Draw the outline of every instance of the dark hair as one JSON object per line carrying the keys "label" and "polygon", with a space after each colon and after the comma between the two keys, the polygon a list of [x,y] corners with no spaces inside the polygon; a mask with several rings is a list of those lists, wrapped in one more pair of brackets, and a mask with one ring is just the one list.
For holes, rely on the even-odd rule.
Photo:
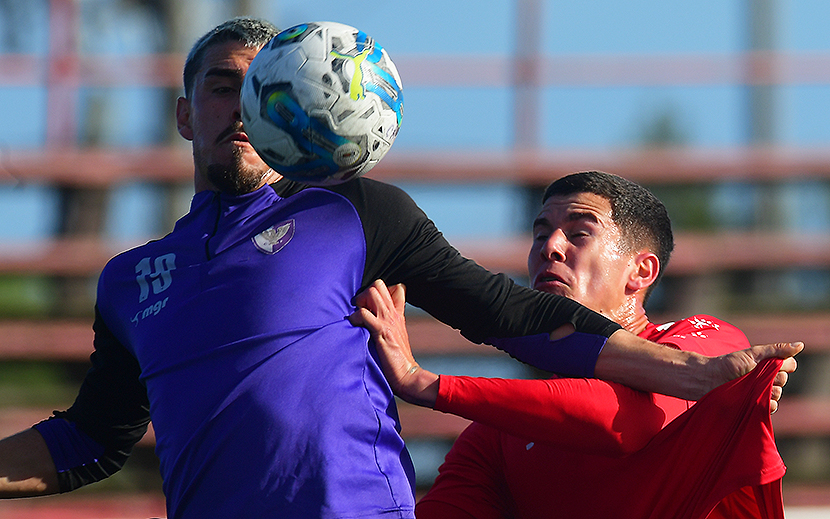
{"label": "dark hair", "polygon": [[183,77],[185,98],[191,96],[196,73],[201,66],[205,52],[211,46],[229,41],[236,41],[250,47],[259,47],[265,44],[279,32],[278,28],[266,20],[243,17],[237,17],[220,24],[200,38],[192,47],[187,57],[184,68]]}
{"label": "dark hair", "polygon": [[592,193],[608,200],[611,207],[613,220],[620,230],[623,245],[630,250],[638,250],[645,248],[654,253],[660,262],[660,268],[656,281],[646,290],[645,299],[647,299],[654,287],[661,278],[672,253],[674,246],[671,222],[664,204],[646,188],[619,176],[597,171],[588,171],[568,175],[555,181],[546,188],[542,201],[543,203],[552,196],[565,196],[577,193]]}

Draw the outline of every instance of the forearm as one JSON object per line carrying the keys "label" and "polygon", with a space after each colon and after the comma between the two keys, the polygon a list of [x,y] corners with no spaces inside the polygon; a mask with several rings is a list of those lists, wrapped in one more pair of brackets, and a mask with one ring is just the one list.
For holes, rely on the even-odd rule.
{"label": "forearm", "polygon": [[422,369],[416,363],[406,375],[402,376],[399,380],[390,380],[394,393],[406,402],[424,407],[433,408],[438,397],[439,387],[439,376],[429,371]]}
{"label": "forearm", "polygon": [[696,400],[718,385],[728,380],[723,373],[720,379],[709,366],[711,358],[692,352],[684,351],[651,342],[636,336],[624,330],[620,330],[611,335],[599,355],[594,370],[594,377],[623,384],[639,390],[669,395],[688,400]]}
{"label": "forearm", "polygon": [[0,498],[7,498],[33,496],[52,494],[59,492],[59,488],[57,472],[46,444],[42,436],[35,429],[28,429],[0,441]]}

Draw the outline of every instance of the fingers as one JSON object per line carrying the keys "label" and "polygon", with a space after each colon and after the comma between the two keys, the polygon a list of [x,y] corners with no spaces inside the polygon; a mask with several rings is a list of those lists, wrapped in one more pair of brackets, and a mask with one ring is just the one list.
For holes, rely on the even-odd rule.
{"label": "fingers", "polygon": [[380,366],[391,387],[396,394],[408,402],[428,407],[433,407],[437,397],[438,376],[421,368],[413,357],[406,329],[404,311],[406,302],[405,287],[401,284],[387,287],[382,280],[377,280],[355,297],[354,304],[358,307],[348,318],[351,324],[367,328],[374,342]]}
{"label": "fingers", "polygon": [[375,342],[382,347],[389,347],[403,351],[409,351],[409,347],[404,314],[405,304],[405,287],[401,284],[387,287],[383,281],[378,279],[353,299],[357,309],[347,318],[352,325],[366,328]]}
{"label": "fingers", "polygon": [[803,342],[794,342],[790,343],[779,343],[755,346],[747,350],[755,364],[769,358],[779,358],[784,359],[781,365],[780,371],[776,374],[770,394],[770,410],[771,414],[777,412],[779,405],[779,401],[783,394],[783,386],[788,382],[788,374],[794,372],[797,367],[797,362],[793,357],[803,350],[804,346]]}
{"label": "fingers", "polygon": [[357,295],[354,299],[355,306],[364,308],[375,307],[382,299],[383,292],[388,290],[382,280],[377,280],[368,287]]}
{"label": "fingers", "polygon": [[796,370],[797,366],[797,360],[793,357],[787,357],[783,362],[781,368],[781,372],[792,373]]}
{"label": "fingers", "polygon": [[405,287],[402,283],[387,287],[383,280],[379,279],[374,282],[355,298],[356,303],[360,302],[359,306],[365,306],[372,303],[383,306],[392,307],[402,306],[405,301]]}
{"label": "fingers", "polygon": [[776,375],[772,385],[783,388],[786,384],[788,380],[788,373],[785,371],[779,371]]}
{"label": "fingers", "polygon": [[[788,382],[789,373],[793,372],[796,368],[795,359],[791,358],[786,359],[784,364],[782,364],[782,368],[776,375],[773,381],[773,385],[771,389],[770,398],[770,410],[771,414],[775,413],[779,406],[779,402],[783,395],[783,386]],[[788,363],[787,361],[793,361]]]}
{"label": "fingers", "polygon": [[404,284],[397,284],[387,288],[391,297],[390,298],[393,303],[394,307],[399,313],[403,314],[404,312],[406,300],[406,290]]}
{"label": "fingers", "polygon": [[786,384],[790,374],[796,370],[797,364],[793,356],[785,359],[782,364],[781,369],[776,375],[773,381],[773,385],[771,389],[770,398],[770,413],[773,414],[778,410],[780,401],[783,395],[783,388]]}
{"label": "fingers", "polygon": [[794,342],[790,343],[780,343],[752,346],[749,351],[756,363],[768,358],[781,358],[786,359],[794,356],[800,352],[804,347],[803,342]]}
{"label": "fingers", "polygon": [[389,290],[383,281],[378,279],[356,296],[353,302],[356,307],[366,309],[375,315],[379,315],[384,309],[393,306],[391,296]]}
{"label": "fingers", "polygon": [[378,308],[386,308],[393,306],[390,292],[383,280],[377,279],[367,290]]}
{"label": "fingers", "polygon": [[348,316],[348,319],[353,326],[361,326],[368,329],[373,335],[380,331],[382,317],[387,315],[387,310],[392,304],[389,292],[382,280],[377,280],[354,298],[354,303],[357,308],[352,314]]}
{"label": "fingers", "polygon": [[365,308],[357,308],[353,313],[348,316],[348,319],[353,326],[360,326],[365,327],[368,325],[367,318],[373,317],[373,315],[370,311]]}
{"label": "fingers", "polygon": [[737,351],[718,357],[713,364],[715,374],[712,378],[716,384],[707,390],[707,391],[725,382],[749,373],[762,361],[771,358],[783,358],[781,371],[787,373],[793,372],[796,368],[796,361],[792,357],[804,349],[804,344],[799,342],[779,343],[753,346],[747,349]]}

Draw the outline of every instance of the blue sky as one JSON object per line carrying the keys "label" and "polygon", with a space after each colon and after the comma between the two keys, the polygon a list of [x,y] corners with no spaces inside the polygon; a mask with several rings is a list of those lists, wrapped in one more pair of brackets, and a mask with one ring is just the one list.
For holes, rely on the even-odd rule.
{"label": "blue sky", "polygon": [[[543,122],[539,139],[546,147],[613,148],[636,145],[643,128],[668,111],[689,144],[704,146],[740,145],[746,141],[745,90],[731,85],[684,86],[554,87],[544,89],[538,109]],[[542,2],[543,52],[550,55],[732,53],[746,47],[747,32],[743,18],[748,0],[707,0],[670,2],[651,0],[570,2],[562,0]],[[266,17],[282,27],[313,20],[331,20],[357,26],[377,39],[393,57],[438,54],[509,57],[515,46],[515,6],[513,1],[433,0],[405,0],[360,6],[335,0],[248,0],[256,15]],[[403,126],[393,149],[461,149],[472,150],[508,149],[512,141],[512,93],[505,88],[407,86],[407,70],[399,66],[404,84],[406,108]],[[110,116],[102,133],[105,145],[133,146],[156,143],[172,118],[172,109],[159,109],[165,98],[157,89],[123,88],[84,92],[82,107],[93,98]],[[81,0],[82,15],[88,21],[79,38],[84,52],[141,53],[153,51],[162,41],[157,25],[133,2],[128,9],[112,9],[120,4],[111,0]],[[458,191],[412,185],[410,191],[449,235],[497,230],[511,233],[511,217],[523,201],[512,189],[501,186],[469,193],[470,203],[486,209],[482,223],[455,218],[447,208],[463,200]],[[823,146],[830,142],[830,86],[826,85],[794,85],[778,91],[778,139],[788,145]],[[0,184],[0,241],[44,237],[54,229],[54,191],[44,186],[13,186]],[[0,166],[4,150],[43,145],[46,115],[44,88],[0,85],[0,118],[8,123],[0,127]],[[817,0],[783,0],[776,3],[777,47],[785,51],[830,52],[830,33],[823,24],[830,14],[830,4]],[[136,228],[134,214],[154,201],[154,193],[143,186],[126,186],[116,194],[120,213],[112,215],[110,227],[115,235],[155,234],[153,221]],[[28,5],[28,23],[9,19],[8,13],[0,12],[0,30],[12,23],[27,23],[27,44],[38,55],[47,49],[46,0],[32,0]],[[188,0],[193,6],[192,39],[233,14],[227,2],[219,0]]]}

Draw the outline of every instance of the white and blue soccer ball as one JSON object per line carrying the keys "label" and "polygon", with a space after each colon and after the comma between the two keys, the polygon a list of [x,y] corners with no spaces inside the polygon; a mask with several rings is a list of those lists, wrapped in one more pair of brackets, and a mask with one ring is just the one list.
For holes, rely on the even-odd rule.
{"label": "white and blue soccer ball", "polygon": [[364,174],[377,164],[393,144],[400,128],[403,114],[403,97],[401,80],[394,64],[381,46],[365,33],[351,26],[332,22],[316,22],[298,25],[282,31],[259,51],[246,73],[241,95],[243,125],[253,147],[270,167],[287,178],[312,185],[330,185],[344,182]]}

